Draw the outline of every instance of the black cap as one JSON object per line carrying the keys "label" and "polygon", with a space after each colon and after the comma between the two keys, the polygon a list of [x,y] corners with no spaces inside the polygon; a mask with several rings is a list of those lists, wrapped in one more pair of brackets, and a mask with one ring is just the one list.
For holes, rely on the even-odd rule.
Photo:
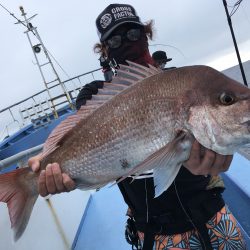
{"label": "black cap", "polygon": [[152,58],[156,61],[163,61],[167,62],[172,60],[172,58],[167,58],[166,52],[164,51],[162,51],[158,50],[160,51],[156,51],[152,54]]}
{"label": "black cap", "polygon": [[140,20],[140,19],[135,10],[131,5],[123,4],[111,4],[105,8],[96,19],[96,26],[97,28],[100,41],[104,41],[111,33],[112,31],[120,25],[126,23],[135,23],[141,25],[143,25]]}

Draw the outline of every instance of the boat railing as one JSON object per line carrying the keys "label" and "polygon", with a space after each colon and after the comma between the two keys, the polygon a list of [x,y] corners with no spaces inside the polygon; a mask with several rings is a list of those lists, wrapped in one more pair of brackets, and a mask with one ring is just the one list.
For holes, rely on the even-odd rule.
{"label": "boat railing", "polygon": [[[77,76],[68,79],[51,87],[42,90],[32,95],[1,110],[0,111],[0,118],[1,122],[0,129],[0,142],[11,135],[29,124],[37,125],[42,124],[49,121],[52,114],[56,119],[58,116],[58,111],[63,107],[68,105],[70,109],[74,109],[74,102],[79,91],[84,85],[94,80],[95,80],[97,76],[99,80],[103,78],[101,71],[101,67],[97,69],[93,70]],[[61,83],[67,88],[67,93],[72,101],[70,104],[64,92],[62,92]]]}
{"label": "boat railing", "polygon": [[0,173],[3,173],[7,169],[8,171],[8,167],[10,167],[14,165],[21,166],[26,166],[26,164],[21,164],[23,163],[27,163],[28,159],[32,156],[36,155],[41,152],[44,144],[41,144],[36,146],[22,151],[5,159],[1,160],[0,161]]}

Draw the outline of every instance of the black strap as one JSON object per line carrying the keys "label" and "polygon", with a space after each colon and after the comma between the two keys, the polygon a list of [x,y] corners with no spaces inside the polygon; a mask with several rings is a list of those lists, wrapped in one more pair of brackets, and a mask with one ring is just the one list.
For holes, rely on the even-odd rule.
{"label": "black strap", "polygon": [[189,213],[192,220],[199,234],[200,241],[202,246],[202,249],[207,250],[213,250],[211,243],[211,240],[209,236],[207,227],[206,226],[207,221],[213,217],[219,210],[221,210],[225,203],[221,195],[221,194],[224,190],[224,188],[214,188],[213,190],[201,192],[200,194],[196,195],[193,199],[189,201],[188,206]]}
{"label": "black strap", "polygon": [[207,225],[203,223],[201,224],[197,224],[197,228],[199,235],[199,237],[202,247],[203,250],[213,250],[211,243],[211,238],[209,237],[208,230],[206,226]]}
{"label": "black strap", "polygon": [[155,233],[153,229],[153,225],[150,224],[152,223],[147,223],[146,229],[144,233],[144,241],[142,250],[152,250],[153,248],[154,243]]}
{"label": "black strap", "polygon": [[195,209],[191,210],[191,215],[192,221],[194,225],[196,230],[198,231],[199,239],[201,243],[202,247],[203,250],[213,250],[211,243],[211,240],[209,236],[207,227],[206,226],[206,222],[204,222],[204,211],[202,211],[199,209]]}

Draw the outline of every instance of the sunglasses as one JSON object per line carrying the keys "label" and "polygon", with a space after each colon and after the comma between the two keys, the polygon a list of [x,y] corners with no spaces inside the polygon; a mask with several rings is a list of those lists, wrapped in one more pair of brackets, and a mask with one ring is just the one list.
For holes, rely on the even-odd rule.
{"label": "sunglasses", "polygon": [[119,48],[124,40],[132,41],[138,41],[140,39],[141,35],[141,29],[135,28],[137,29],[133,28],[135,29],[130,29],[124,33],[123,34],[119,34],[111,36],[110,38],[105,41],[106,43],[109,48],[114,49]]}

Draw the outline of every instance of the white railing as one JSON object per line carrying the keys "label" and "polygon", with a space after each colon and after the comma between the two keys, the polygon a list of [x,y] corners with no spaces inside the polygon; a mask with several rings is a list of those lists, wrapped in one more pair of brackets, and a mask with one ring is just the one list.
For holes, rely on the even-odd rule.
{"label": "white railing", "polygon": [[[22,128],[27,125],[32,123],[34,120],[47,117],[49,120],[49,115],[54,114],[62,107],[69,104],[66,98],[64,93],[61,91],[60,84],[57,84],[49,89],[50,93],[53,93],[53,97],[50,98],[46,89],[36,93],[35,94],[12,105],[0,110],[0,142],[4,140],[4,139]],[[67,80],[62,82],[66,87],[69,95],[74,101],[82,86],[94,80],[96,75],[101,80],[103,77],[99,67],[98,69],[90,71]]]}

